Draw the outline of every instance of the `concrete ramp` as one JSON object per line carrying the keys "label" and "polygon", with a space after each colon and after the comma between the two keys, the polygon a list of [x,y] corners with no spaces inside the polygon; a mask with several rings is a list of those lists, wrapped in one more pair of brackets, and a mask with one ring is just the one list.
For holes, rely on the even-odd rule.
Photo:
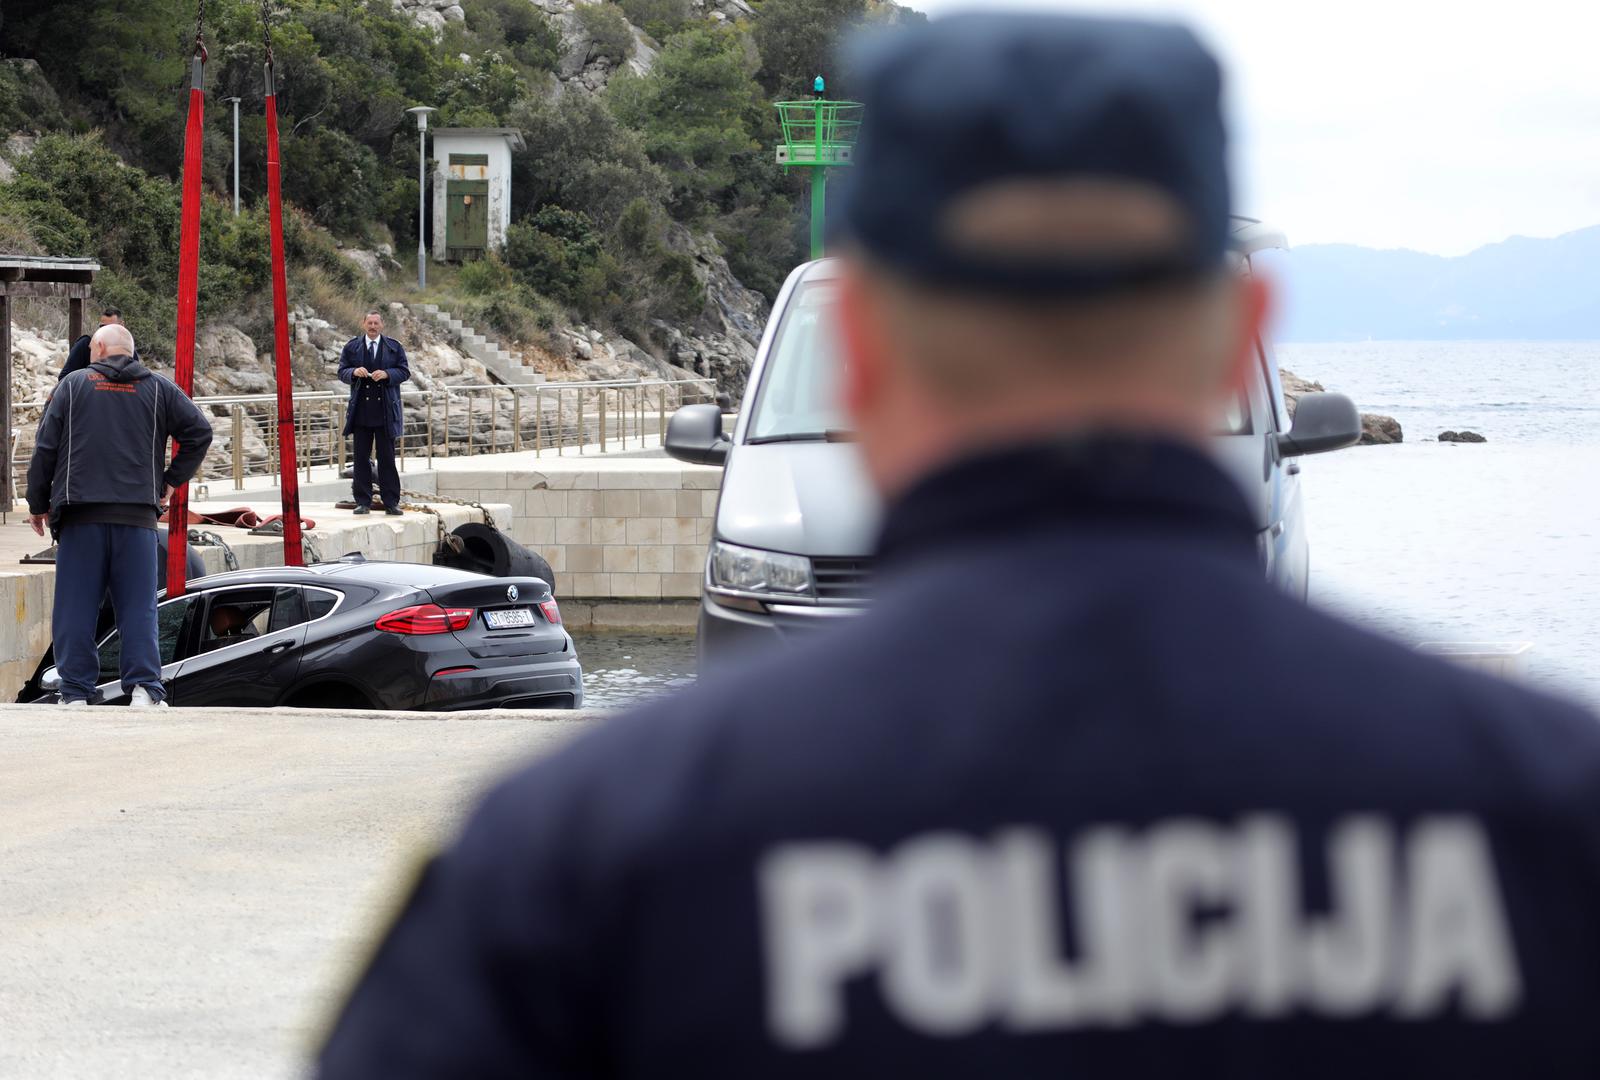
{"label": "concrete ramp", "polygon": [[450,836],[488,783],[526,760],[551,752],[601,718],[598,713],[516,712],[441,714],[266,710],[149,710],[0,706],[0,1078],[285,1077],[301,1076],[312,1046],[399,896],[404,879],[437,844]]}

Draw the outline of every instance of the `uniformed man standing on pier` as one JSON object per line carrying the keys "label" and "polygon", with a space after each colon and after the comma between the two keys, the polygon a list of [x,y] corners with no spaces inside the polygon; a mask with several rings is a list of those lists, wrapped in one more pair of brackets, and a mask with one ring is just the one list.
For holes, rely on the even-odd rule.
{"label": "uniformed man standing on pier", "polygon": [[404,514],[400,507],[401,485],[396,463],[396,443],[403,435],[403,417],[400,385],[410,377],[406,352],[398,341],[383,334],[384,322],[382,314],[374,309],[364,317],[364,334],[350,340],[342,350],[338,375],[351,387],[343,436],[353,436],[354,457],[352,487],[356,515],[365,515],[371,512],[373,479],[372,456],[376,450],[379,494],[386,514],[393,516]]}
{"label": "uniformed man standing on pier", "polygon": [[1600,724],[1576,708],[1422,657],[1299,604],[1264,581],[1251,513],[1205,447],[1253,354],[1267,296],[1226,264],[1230,209],[1217,65],[1188,32],[1172,26],[1041,16],[967,16],[936,21],[884,43],[864,67],[866,122],[844,223],[849,244],[841,295],[846,394],[868,469],[889,504],[873,610],[826,636],[618,720],[501,785],[419,884],[346,1007],[321,1056],[323,1077],[1085,1077],[1592,1077],[1600,1073]]}

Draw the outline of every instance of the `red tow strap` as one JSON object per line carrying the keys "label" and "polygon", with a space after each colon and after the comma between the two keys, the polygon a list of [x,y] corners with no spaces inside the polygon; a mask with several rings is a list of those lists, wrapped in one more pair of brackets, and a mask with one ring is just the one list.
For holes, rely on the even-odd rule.
{"label": "red tow strap", "polygon": [[[197,41],[197,50],[193,60],[186,133],[183,173],[181,230],[179,254],[175,370],[174,381],[184,393],[192,397],[198,284],[198,268],[203,138],[204,91],[203,86],[205,53]],[[188,486],[186,482],[176,489],[170,501],[168,539],[167,596],[174,597],[185,594],[187,555]],[[174,440],[173,449],[175,455],[179,444]]]}
{"label": "red tow strap", "polygon": [[275,328],[274,351],[278,414],[277,424],[280,455],[280,485],[284,526],[284,565],[304,566],[301,520],[298,487],[286,277],[280,186],[279,140],[273,66],[270,59],[265,68],[266,97],[267,172],[274,317]]}

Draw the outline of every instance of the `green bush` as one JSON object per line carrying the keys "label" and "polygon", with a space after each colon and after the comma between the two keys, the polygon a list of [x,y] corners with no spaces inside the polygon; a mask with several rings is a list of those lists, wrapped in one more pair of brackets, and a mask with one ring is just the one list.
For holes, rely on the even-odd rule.
{"label": "green bush", "polygon": [[689,16],[689,0],[617,0],[631,23],[642,28],[653,37],[661,42],[683,28]]}
{"label": "green bush", "polygon": [[487,296],[509,290],[515,283],[511,270],[499,257],[497,253],[491,252],[486,257],[469,262],[462,266],[455,283],[462,291],[475,296]]}
{"label": "green bush", "polygon": [[98,135],[82,136],[50,135],[38,140],[32,152],[17,165],[17,178],[25,198],[40,202],[48,200],[86,224],[94,240],[93,250],[66,251],[51,247],[55,254],[95,255],[108,267],[150,279],[175,272],[179,195],[175,185],[124,165]]}
{"label": "green bush", "polygon": [[584,93],[566,93],[557,98],[535,98],[518,104],[509,121],[522,133],[527,151],[513,157],[513,217],[525,216],[550,203],[585,213],[603,229],[612,226],[631,202],[638,198],[659,199],[667,188],[663,175],[648,159],[637,135],[623,126],[600,98]]}
{"label": "green bush", "polygon": [[114,270],[103,270],[96,276],[94,287],[96,303],[103,306],[116,306],[123,314],[123,319],[133,336],[142,357],[163,364],[171,364],[176,330],[176,303],[175,282],[172,290],[163,294],[153,291],[131,277]]}
{"label": "green bush", "polygon": [[600,316],[616,303],[612,288],[618,271],[614,259],[604,250],[592,220],[583,213],[550,206],[512,225],[508,231],[504,257],[519,282],[536,292],[576,310],[588,318]]}
{"label": "green bush", "polygon": [[45,254],[69,257],[87,257],[95,254],[94,238],[88,223],[57,201],[48,185],[32,178],[22,178],[0,187],[0,214],[12,223],[12,228],[20,230]]}
{"label": "green bush", "polygon": [[520,71],[497,50],[468,61],[457,60],[447,66],[447,75],[440,85],[440,123],[451,126],[500,126],[512,107],[526,90]]}
{"label": "green bush", "polygon": [[827,77],[831,96],[840,97],[847,90],[848,74],[838,69],[838,47],[843,37],[867,15],[867,0],[761,0],[752,35],[761,57],[759,77],[767,96],[795,99],[810,98],[814,77],[821,73]]}
{"label": "green bush", "polygon": [[741,207],[719,217],[712,228],[722,246],[731,271],[746,286],[773,300],[799,256],[803,222],[796,214],[792,200],[782,195],[775,195],[765,202]]}
{"label": "green bush", "polygon": [[342,256],[334,239],[325,231],[316,227],[314,220],[303,210],[291,207],[284,211],[284,239],[286,260],[292,265],[297,264],[316,268],[328,275],[332,282],[351,292],[367,293],[373,291],[370,282],[351,262]]}
{"label": "green bush", "polygon": [[230,203],[211,197],[202,204],[199,280],[199,315],[201,320],[226,316],[248,304],[252,297],[269,291],[271,283],[270,237],[265,206],[251,208],[234,217]]}
{"label": "green bush", "polygon": [[704,217],[721,201],[736,178],[735,156],[756,150],[754,135],[770,110],[752,76],[749,59],[740,36],[734,31],[694,28],[673,36],[664,46],[651,73],[643,77],[620,72],[611,82],[607,99],[620,121],[638,130],[651,160],[663,168],[672,184],[669,205],[678,219],[690,222]]}
{"label": "green bush", "polygon": [[2,60],[0,64],[0,133],[28,132],[38,133],[62,126],[64,122],[59,102],[36,63],[29,60]]}
{"label": "green bush", "polygon": [[413,175],[392,181],[380,200],[377,215],[379,219],[389,230],[396,249],[409,251],[416,248],[419,202],[418,182]]}
{"label": "green bush", "polygon": [[511,289],[487,298],[473,298],[457,304],[453,309],[458,316],[478,328],[491,328],[498,334],[513,341],[538,342],[546,338],[547,333],[566,321],[561,312],[547,300],[521,285],[514,285]]}
{"label": "green bush", "polygon": [[633,50],[633,37],[627,16],[616,4],[605,2],[580,3],[576,10],[585,31],[592,41],[590,52],[591,57],[608,59],[614,64],[619,64],[630,56]]}
{"label": "green bush", "polygon": [[690,256],[670,249],[666,241],[667,224],[660,211],[643,200],[638,200],[628,208],[613,234],[610,244],[622,269],[620,296],[627,298],[610,313],[612,321],[635,332],[644,333],[653,318],[681,319],[692,317],[700,312],[705,302],[705,290]]}
{"label": "green bush", "polygon": [[338,129],[314,126],[281,141],[283,197],[309,211],[319,225],[345,235],[363,235],[375,218],[384,185],[378,160],[373,151]]}
{"label": "green bush", "polygon": [[518,61],[536,71],[554,70],[559,54],[560,38],[550,20],[528,0],[465,0],[463,6],[467,28],[482,41],[503,40]]}

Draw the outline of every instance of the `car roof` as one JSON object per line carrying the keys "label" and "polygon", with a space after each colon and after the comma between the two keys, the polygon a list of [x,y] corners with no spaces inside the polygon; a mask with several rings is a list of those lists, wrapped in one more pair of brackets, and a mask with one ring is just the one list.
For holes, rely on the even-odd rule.
{"label": "car roof", "polygon": [[1285,234],[1281,231],[1256,219],[1235,215],[1232,219],[1232,243],[1235,250],[1240,254],[1248,256],[1260,251],[1270,249],[1288,249],[1290,245]]}
{"label": "car roof", "polygon": [[385,584],[416,588],[466,583],[482,580],[485,576],[468,571],[434,565],[379,561],[356,562],[332,561],[301,567],[275,566],[246,569],[210,575],[194,580],[193,587],[207,589],[228,585],[311,584],[331,578],[367,584]]}
{"label": "car roof", "polygon": [[[1231,245],[1235,254],[1247,257],[1259,251],[1270,249],[1289,249],[1289,242],[1282,231],[1253,218],[1233,214],[1230,227]],[[802,266],[802,281],[833,280],[841,274],[841,262],[836,258],[825,258]]]}

